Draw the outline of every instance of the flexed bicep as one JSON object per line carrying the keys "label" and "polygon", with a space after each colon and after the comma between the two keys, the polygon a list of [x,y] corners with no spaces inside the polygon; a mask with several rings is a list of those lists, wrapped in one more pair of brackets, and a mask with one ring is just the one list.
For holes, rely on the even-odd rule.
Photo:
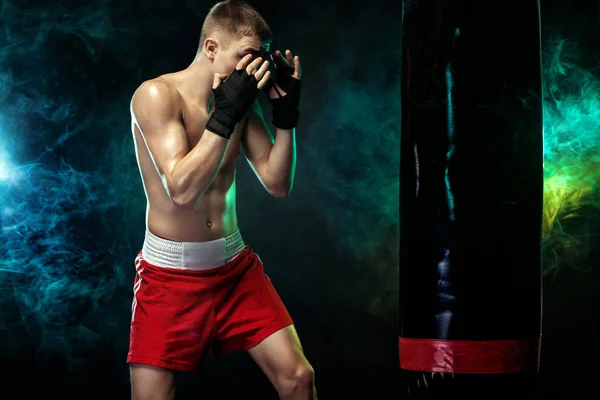
{"label": "flexed bicep", "polygon": [[159,80],[145,82],[139,87],[132,98],[131,107],[132,117],[136,126],[139,130],[154,164],[170,196],[176,194],[178,190],[177,178],[174,174],[175,167],[190,151],[189,141],[184,127],[179,115],[178,91],[167,83]]}

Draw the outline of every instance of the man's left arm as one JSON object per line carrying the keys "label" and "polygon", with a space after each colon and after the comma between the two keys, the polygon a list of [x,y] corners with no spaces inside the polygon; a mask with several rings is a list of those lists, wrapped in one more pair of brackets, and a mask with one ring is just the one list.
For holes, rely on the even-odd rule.
{"label": "man's left arm", "polygon": [[242,135],[241,142],[247,159],[261,183],[270,194],[275,197],[286,197],[291,191],[293,184],[296,162],[295,128],[289,129],[276,128],[276,135],[274,139],[264,119],[260,105],[257,100],[248,114],[245,128]]}
{"label": "man's left arm", "polygon": [[273,60],[277,68],[275,80],[269,90],[269,101],[273,108],[273,124],[276,128],[276,135],[274,140],[265,121],[258,101],[255,102],[248,115],[247,122],[242,137],[242,144],[245,155],[257,176],[267,191],[275,197],[286,197],[291,191],[293,185],[296,162],[296,154],[295,131],[299,116],[300,81],[302,73],[299,57],[293,56],[290,50],[286,50],[285,55],[276,50]]}

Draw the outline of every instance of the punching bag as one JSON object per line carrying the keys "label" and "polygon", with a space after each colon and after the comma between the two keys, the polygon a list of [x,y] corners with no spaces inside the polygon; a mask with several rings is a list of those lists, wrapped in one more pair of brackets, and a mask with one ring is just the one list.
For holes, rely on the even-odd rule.
{"label": "punching bag", "polygon": [[538,0],[403,0],[402,29],[402,68],[400,190],[400,326],[399,349],[400,363],[410,391],[431,391],[443,386],[463,394],[486,387],[493,393],[508,388],[507,383],[534,380],[539,366],[541,331],[541,230],[543,195],[543,135],[542,126],[540,16]]}

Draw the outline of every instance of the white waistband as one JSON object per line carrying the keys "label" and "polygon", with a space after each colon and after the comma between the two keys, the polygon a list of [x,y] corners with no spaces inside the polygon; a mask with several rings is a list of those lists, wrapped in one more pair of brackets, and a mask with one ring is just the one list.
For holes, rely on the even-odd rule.
{"label": "white waistband", "polygon": [[212,269],[224,265],[232,260],[244,250],[245,246],[238,228],[234,233],[226,237],[211,241],[205,242],[176,242],[161,238],[146,230],[145,239],[142,250],[142,255],[149,264],[162,267],[179,269],[202,270]]}

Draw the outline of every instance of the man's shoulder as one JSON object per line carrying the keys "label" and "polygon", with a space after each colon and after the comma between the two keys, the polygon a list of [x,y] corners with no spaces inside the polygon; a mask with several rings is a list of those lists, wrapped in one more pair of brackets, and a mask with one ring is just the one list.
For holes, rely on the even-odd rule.
{"label": "man's shoulder", "polygon": [[132,97],[131,102],[132,111],[140,107],[145,107],[151,104],[155,106],[170,108],[179,107],[180,105],[181,96],[178,90],[173,83],[161,76],[142,82],[135,91]]}
{"label": "man's shoulder", "polygon": [[154,96],[158,95],[163,96],[174,96],[176,97],[181,95],[176,87],[170,80],[163,76],[159,76],[145,81],[140,84],[135,91],[133,96],[140,95],[147,95]]}

